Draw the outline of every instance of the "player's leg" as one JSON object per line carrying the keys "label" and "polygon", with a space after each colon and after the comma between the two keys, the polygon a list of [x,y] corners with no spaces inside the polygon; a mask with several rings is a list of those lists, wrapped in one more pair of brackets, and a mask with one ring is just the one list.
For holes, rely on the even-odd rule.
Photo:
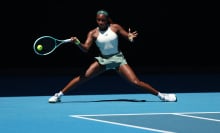
{"label": "player's leg", "polygon": [[62,95],[70,89],[75,87],[92,78],[104,72],[105,71],[104,67],[100,65],[96,60],[94,63],[92,63],[86,71],[80,75],[75,77],[67,83],[67,84],[59,93],[55,93],[55,95],[50,98],[49,101],[50,103],[54,103],[62,101],[61,100]]}
{"label": "player's leg", "polygon": [[155,89],[149,84],[139,80],[139,79],[136,75],[132,69],[128,64],[123,64],[125,65],[121,65],[118,69],[119,74],[131,83],[136,86],[139,87],[146,89],[147,91],[154,95],[158,95],[158,91]]}
{"label": "player's leg", "polygon": [[176,97],[175,94],[167,94],[161,93],[150,85],[150,84],[144,82],[140,80],[139,79],[136,75],[132,69],[128,64],[124,64],[124,65],[119,66],[117,70],[118,70],[119,74],[126,79],[131,83],[136,86],[145,89],[152,94],[159,97],[161,100],[166,101],[176,101]]}
{"label": "player's leg", "polygon": [[80,75],[74,78],[61,90],[63,94],[64,93],[66,92],[71,88],[75,87],[80,84],[81,84],[86,81],[104,72],[105,71],[104,66],[102,66],[96,61],[93,63],[92,63],[86,71]]}

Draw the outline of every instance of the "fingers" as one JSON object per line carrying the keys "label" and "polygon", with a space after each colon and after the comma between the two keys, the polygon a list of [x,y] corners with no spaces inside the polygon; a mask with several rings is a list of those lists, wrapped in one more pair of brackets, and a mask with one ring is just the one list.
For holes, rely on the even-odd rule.
{"label": "fingers", "polygon": [[130,42],[133,42],[134,40],[134,38],[136,38],[138,34],[137,31],[135,31],[131,32],[131,28],[128,28],[128,38]]}
{"label": "fingers", "polygon": [[135,31],[131,33],[135,36],[139,35],[138,34],[138,33],[139,32]]}
{"label": "fingers", "polygon": [[128,29],[129,34],[131,34],[135,36],[139,35],[138,34],[138,32],[137,31],[131,32],[131,28]]}
{"label": "fingers", "polygon": [[70,36],[71,42],[75,42],[73,43],[78,42],[78,38],[74,36],[72,36],[71,38]]}

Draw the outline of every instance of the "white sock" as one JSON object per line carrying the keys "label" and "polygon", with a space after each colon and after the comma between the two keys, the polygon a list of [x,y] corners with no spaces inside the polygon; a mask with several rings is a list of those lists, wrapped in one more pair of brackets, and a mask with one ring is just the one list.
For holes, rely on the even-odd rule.
{"label": "white sock", "polygon": [[58,94],[58,96],[63,96],[64,95],[62,91],[61,90]]}
{"label": "white sock", "polygon": [[163,96],[162,93],[159,92],[157,96],[161,98]]}

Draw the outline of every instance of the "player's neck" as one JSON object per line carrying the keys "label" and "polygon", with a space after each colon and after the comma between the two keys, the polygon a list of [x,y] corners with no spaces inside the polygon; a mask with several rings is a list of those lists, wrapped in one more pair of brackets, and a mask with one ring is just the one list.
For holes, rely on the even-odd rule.
{"label": "player's neck", "polygon": [[99,27],[99,30],[102,31],[106,31],[108,29],[109,25],[104,26],[106,27]]}

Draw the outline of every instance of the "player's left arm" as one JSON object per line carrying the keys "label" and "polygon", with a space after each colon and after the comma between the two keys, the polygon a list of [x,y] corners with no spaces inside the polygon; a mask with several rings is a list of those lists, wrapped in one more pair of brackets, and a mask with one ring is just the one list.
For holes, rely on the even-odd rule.
{"label": "player's left arm", "polygon": [[129,40],[131,42],[133,42],[134,38],[136,38],[138,34],[138,32],[136,31],[131,32],[131,31],[130,27],[127,32],[123,27],[118,24],[115,24],[116,29],[117,27],[117,32],[125,38]]}

